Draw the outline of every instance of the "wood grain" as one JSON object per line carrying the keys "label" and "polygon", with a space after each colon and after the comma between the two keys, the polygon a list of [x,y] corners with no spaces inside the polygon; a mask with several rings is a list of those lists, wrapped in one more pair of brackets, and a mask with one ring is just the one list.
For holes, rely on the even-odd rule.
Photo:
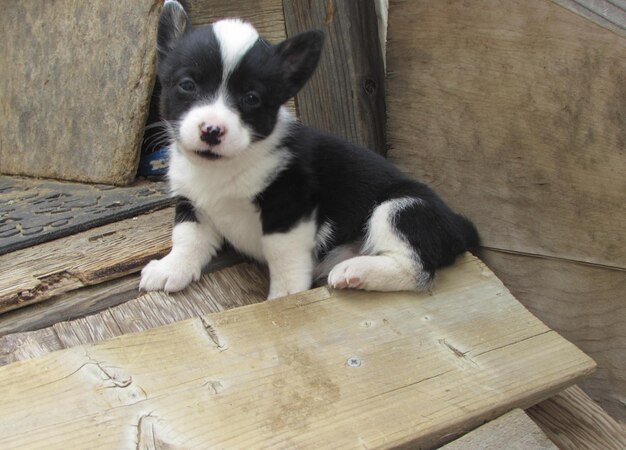
{"label": "wood grain", "polygon": [[[0,365],[31,358],[49,352],[98,341],[128,333],[137,332],[210,313],[217,312],[265,300],[269,283],[267,273],[254,264],[245,263],[225,268],[213,265],[208,269],[216,271],[204,274],[198,282],[178,293],[151,292],[138,296],[138,276],[133,276],[67,294],[57,301],[48,301],[39,306],[39,314],[26,315],[27,308],[3,315],[0,322],[0,330],[10,330],[19,327],[49,324],[46,328],[30,331],[22,331],[0,337]],[[90,307],[102,307],[101,303],[109,304],[105,311],[86,316]],[[126,295],[132,295],[132,299],[117,305],[113,304],[121,297],[126,300]],[[236,260],[227,258],[217,260],[225,265]],[[111,291],[111,298],[104,295],[107,288]],[[20,314],[15,319],[11,313]],[[69,309],[73,301],[74,309]],[[62,317],[66,313],[71,317]]]}
{"label": "wood grain", "polygon": [[573,386],[538,404],[528,409],[528,413],[558,447],[563,450],[598,449],[623,450],[626,446],[626,429],[623,424],[619,424],[577,386]]}
{"label": "wood grain", "polygon": [[172,207],[89,230],[78,234],[0,256],[0,267],[4,268],[0,282],[0,313],[45,300],[81,287],[99,283],[137,272],[150,260],[163,255],[168,252],[171,246],[170,236],[174,213]]}
{"label": "wood grain", "polygon": [[386,154],[385,133],[384,67],[378,32],[374,1],[324,0],[311,1],[285,1],[284,5],[286,29],[289,36],[306,30],[319,29],[324,31],[326,38],[320,63],[313,77],[297,96],[297,110],[303,123],[344,138],[352,142],[360,144],[382,154]]}
{"label": "wood grain", "polygon": [[234,2],[230,0],[188,0],[185,2],[191,22],[195,25],[205,25],[224,18],[238,17],[253,24],[260,34],[272,42],[276,42],[286,39],[286,34],[282,0],[246,0]]}
{"label": "wood grain", "polygon": [[558,448],[534,422],[525,412],[519,409],[515,409],[500,417],[487,423],[456,440],[442,447],[441,450],[523,450],[534,449],[557,450]]}
{"label": "wood grain", "polygon": [[389,24],[387,101],[390,159],[436,188],[454,206],[475,220],[487,247],[626,268],[626,156],[626,43],[625,39],[552,2],[543,0],[511,0],[504,5],[500,0],[483,0],[468,2],[413,0],[391,0]]}
{"label": "wood grain", "polygon": [[[47,448],[126,448],[150,437],[174,448],[221,447],[390,447],[398,445],[429,446],[439,444],[513,408],[530,406],[591,372],[594,362],[527,312],[481,262],[466,255],[453,268],[443,271],[433,295],[408,293],[383,294],[319,289],[271,302],[265,302],[108,340],[99,344],[80,346],[0,368],[0,385],[8,386],[0,406],[0,448],[27,447],[45,442]],[[93,332],[94,338],[115,332],[108,324]]]}
{"label": "wood grain", "polygon": [[522,304],[549,326],[577,345],[597,362],[598,368],[593,374],[581,383],[586,392],[614,417],[626,423],[626,406],[623,401],[626,396],[626,313],[626,271],[606,269],[553,259],[545,259],[485,250],[479,254]]}

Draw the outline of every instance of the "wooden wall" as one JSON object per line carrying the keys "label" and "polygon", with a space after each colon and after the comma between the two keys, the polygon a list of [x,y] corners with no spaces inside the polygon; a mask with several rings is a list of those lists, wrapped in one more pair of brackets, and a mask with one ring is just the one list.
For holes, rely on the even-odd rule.
{"label": "wooden wall", "polygon": [[581,16],[550,0],[477,0],[472,2],[416,0],[394,0],[390,2],[387,56],[388,79],[387,96],[389,158],[434,187],[456,208],[476,221],[484,242],[483,258],[528,308],[596,359],[600,369],[582,386],[614,416],[626,421],[626,131],[626,41],[623,34]]}

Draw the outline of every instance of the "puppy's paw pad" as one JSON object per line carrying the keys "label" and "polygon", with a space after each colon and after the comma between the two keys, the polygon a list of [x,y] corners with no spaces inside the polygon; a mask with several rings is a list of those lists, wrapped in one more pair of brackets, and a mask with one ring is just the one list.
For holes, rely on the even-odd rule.
{"label": "puppy's paw pad", "polygon": [[182,290],[192,282],[198,279],[200,275],[200,270],[192,268],[187,265],[166,257],[160,260],[152,260],[141,272],[140,290],[147,291],[163,290],[167,292],[176,292]]}

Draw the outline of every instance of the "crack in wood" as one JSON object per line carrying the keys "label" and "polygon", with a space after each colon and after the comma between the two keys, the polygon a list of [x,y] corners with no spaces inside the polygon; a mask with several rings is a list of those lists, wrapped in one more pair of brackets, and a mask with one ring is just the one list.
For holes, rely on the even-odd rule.
{"label": "crack in wood", "polygon": [[479,365],[469,356],[468,355],[469,351],[470,350],[463,352],[455,347],[451,344],[446,341],[446,339],[439,339],[438,342],[446,347],[452,351],[454,355],[458,357],[459,358],[466,360],[477,366]]}
{"label": "crack in wood", "polygon": [[207,335],[211,340],[220,352],[224,351],[228,349],[227,345],[221,341],[216,331],[212,325],[208,323],[204,317],[200,316],[199,318]]}

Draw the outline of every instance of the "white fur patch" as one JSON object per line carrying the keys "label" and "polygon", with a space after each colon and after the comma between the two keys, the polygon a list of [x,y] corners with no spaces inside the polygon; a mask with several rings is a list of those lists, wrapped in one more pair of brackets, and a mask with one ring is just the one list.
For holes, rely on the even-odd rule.
{"label": "white fur patch", "polygon": [[316,226],[314,220],[309,220],[300,223],[291,230],[285,233],[275,233],[263,236],[262,241],[263,251],[270,270],[270,291],[267,299],[273,299],[310,289],[314,264],[313,251],[315,246]]}
{"label": "white fur patch", "polygon": [[415,198],[403,198],[386,201],[375,208],[368,222],[365,242],[362,251],[362,255],[342,261],[331,270],[328,277],[328,283],[335,288],[351,288],[380,291],[390,291],[422,289],[428,286],[428,276],[423,271],[418,257],[413,249],[403,236],[399,235],[392,223],[393,219],[402,210],[423,200]]}
{"label": "white fur patch", "polygon": [[327,251],[330,244],[334,236],[334,232],[335,225],[330,219],[322,224],[319,228],[315,239],[316,243],[315,251],[318,252]]}
{"label": "white fur patch", "polygon": [[241,59],[259,38],[258,33],[251,24],[242,21],[238,19],[224,19],[213,24],[213,29],[219,43],[220,43],[223,65],[223,80],[226,80],[238,64]]}
{"label": "white fur patch", "polygon": [[223,241],[209,223],[184,222],[175,225],[172,234],[172,251],[162,259],[151,261],[142,271],[140,285],[140,289],[145,291],[162,290],[173,292],[184,289],[188,284],[199,279],[202,269],[216,253]]}

